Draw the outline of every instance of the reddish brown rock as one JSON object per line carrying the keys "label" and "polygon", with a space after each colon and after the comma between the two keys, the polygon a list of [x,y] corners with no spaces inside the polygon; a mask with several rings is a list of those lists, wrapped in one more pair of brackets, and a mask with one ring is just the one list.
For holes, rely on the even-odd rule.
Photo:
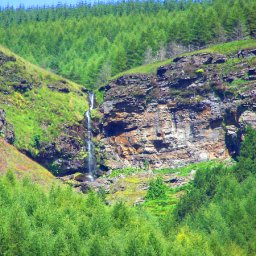
{"label": "reddish brown rock", "polygon": [[[126,75],[112,82],[106,87],[105,100],[101,107],[101,111],[104,115],[102,133],[98,136],[105,148],[106,156],[106,165],[110,168],[121,168],[127,166],[135,166],[142,167],[146,164],[153,168],[177,167],[193,162],[204,161],[217,158],[224,159],[238,152],[242,133],[246,123],[255,125],[256,119],[254,93],[256,85],[251,83],[241,92],[234,93],[227,84],[229,74],[224,77],[221,70],[220,65],[226,62],[227,58],[219,54],[200,54],[192,56],[177,58],[173,64],[159,68],[156,76],[150,75]],[[232,78],[237,79],[247,75],[251,67],[243,65],[243,70],[239,72],[232,72]],[[232,131],[231,126],[236,127]]]}

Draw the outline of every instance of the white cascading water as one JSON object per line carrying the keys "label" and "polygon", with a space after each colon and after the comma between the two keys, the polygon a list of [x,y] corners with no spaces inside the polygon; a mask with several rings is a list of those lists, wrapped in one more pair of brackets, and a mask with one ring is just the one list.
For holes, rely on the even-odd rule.
{"label": "white cascading water", "polygon": [[88,161],[88,175],[87,177],[92,181],[94,180],[96,168],[96,163],[94,147],[93,140],[92,142],[93,137],[92,133],[91,116],[91,110],[95,109],[94,108],[94,93],[90,92],[88,92],[89,108],[90,109],[86,112],[87,124],[88,135],[87,138],[87,143]]}

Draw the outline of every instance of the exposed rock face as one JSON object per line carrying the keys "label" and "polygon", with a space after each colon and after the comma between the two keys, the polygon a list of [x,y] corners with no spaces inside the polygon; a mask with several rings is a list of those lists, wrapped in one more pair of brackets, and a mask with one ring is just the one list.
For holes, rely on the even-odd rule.
{"label": "exposed rock face", "polygon": [[[176,58],[171,65],[159,68],[156,76],[150,75],[129,75],[118,78],[105,87],[105,101],[101,107],[101,111],[104,115],[102,133],[99,137],[107,152],[106,165],[110,168],[121,168],[125,166],[137,166],[141,167],[146,164],[153,168],[178,167],[193,162],[203,161],[217,158],[226,159],[230,154],[235,156],[238,152],[242,134],[246,125],[250,124],[256,127],[256,83],[249,78],[254,74],[254,69],[243,60],[233,68],[224,73],[223,68],[227,60],[226,56],[218,54],[199,54],[192,56]],[[242,79],[244,84],[238,90],[234,90],[233,82]]]}
{"label": "exposed rock face", "polygon": [[246,125],[250,125],[254,128],[256,129],[256,112],[254,112],[246,110],[247,111],[243,112],[239,119],[239,123],[242,124]]}
{"label": "exposed rock face", "polygon": [[86,134],[87,134],[82,121],[81,124],[70,127],[66,127],[63,132],[56,140],[56,141],[48,144],[44,144],[40,146],[40,150],[36,160],[53,171],[55,175],[63,175],[78,172],[82,172],[86,171],[87,165],[87,155],[85,141]]}
{"label": "exposed rock face", "polygon": [[4,54],[1,50],[0,52],[0,65],[2,65],[7,62],[12,61],[10,62],[15,62],[16,60],[17,59],[13,56],[6,56],[6,54]]}
{"label": "exposed rock face", "polygon": [[0,109],[0,136],[4,137],[4,138],[7,142],[11,144],[14,143],[15,137],[13,129],[13,126],[6,121],[6,114],[4,110],[2,109]]}

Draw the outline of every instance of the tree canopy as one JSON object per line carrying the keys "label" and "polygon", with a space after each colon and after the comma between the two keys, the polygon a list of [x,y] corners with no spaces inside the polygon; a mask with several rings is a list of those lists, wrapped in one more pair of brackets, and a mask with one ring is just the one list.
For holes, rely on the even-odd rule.
{"label": "tree canopy", "polygon": [[38,65],[50,69],[63,76],[91,88],[96,88],[102,79],[98,79],[108,64],[108,76],[113,76],[120,72],[142,64],[149,61],[161,60],[165,57],[169,57],[176,52],[174,49],[194,50],[209,44],[247,38],[256,36],[256,2],[252,0],[230,0],[226,1],[216,0],[190,1],[181,0],[177,1],[171,0],[159,1],[155,0],[141,1],[123,1],[105,4],[100,3],[92,5],[81,2],[77,6],[60,5],[49,7],[25,9],[21,8],[15,9],[11,7],[0,10],[0,43],[8,47],[16,53]]}

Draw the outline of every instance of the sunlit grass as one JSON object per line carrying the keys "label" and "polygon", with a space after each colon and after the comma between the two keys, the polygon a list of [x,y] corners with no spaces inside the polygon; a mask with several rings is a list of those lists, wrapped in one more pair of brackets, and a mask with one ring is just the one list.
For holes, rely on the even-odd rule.
{"label": "sunlit grass", "polygon": [[[81,92],[82,86],[69,81],[58,76],[49,71],[43,69],[32,64],[11,52],[0,45],[0,50],[5,55],[15,57],[16,61],[6,61],[0,68],[0,81],[2,90],[7,89],[8,93],[0,93],[0,107],[6,111],[6,117],[8,122],[14,126],[15,136],[15,145],[21,149],[26,150],[35,155],[37,154],[37,141],[44,142],[53,142],[62,132],[64,127],[75,125],[79,122],[83,120],[85,111],[88,109],[87,95]],[[19,84],[21,80],[25,80],[33,88],[21,93],[14,90],[12,85]],[[70,92],[64,93],[57,90],[61,87],[65,87]],[[54,89],[48,89],[49,84]]]}
{"label": "sunlit grass", "polygon": [[[226,43],[218,44],[205,49],[200,50],[192,52],[182,54],[177,56],[191,55],[201,53],[217,53],[229,55],[234,54],[240,50],[241,49],[247,49],[251,48],[256,47],[256,40],[250,39],[246,40],[236,41]],[[136,67],[118,74],[111,79],[115,79],[121,76],[131,74],[155,74],[158,68],[161,66],[167,65],[172,63],[173,59],[170,59],[162,61]]]}

